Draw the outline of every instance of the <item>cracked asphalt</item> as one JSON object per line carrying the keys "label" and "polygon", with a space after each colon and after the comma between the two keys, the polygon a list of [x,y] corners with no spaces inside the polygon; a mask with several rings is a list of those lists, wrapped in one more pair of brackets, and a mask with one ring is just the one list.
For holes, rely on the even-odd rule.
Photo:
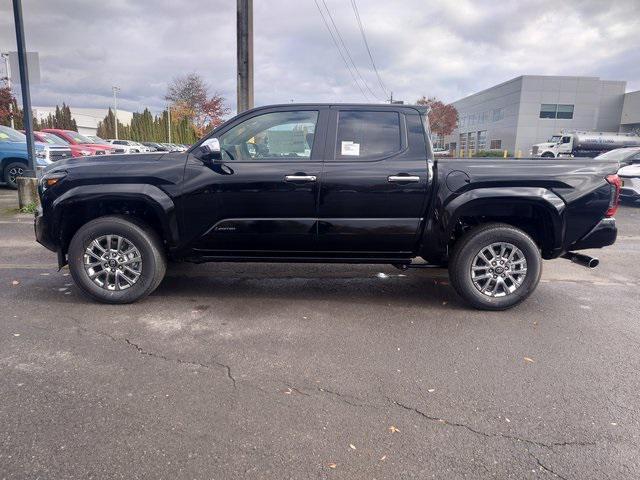
{"label": "cracked asphalt", "polygon": [[602,259],[599,267],[592,271],[563,260],[545,262],[541,285],[527,302],[507,312],[480,312],[465,307],[449,286],[445,272],[420,270],[401,272],[390,266],[237,264],[172,265],[159,289],[145,301],[127,306],[99,305],[82,297],[66,270],[56,271],[55,255],[35,243],[31,217],[12,213],[16,193],[0,188],[0,478],[306,479],[311,478],[640,479],[640,208],[623,207],[618,214],[620,240],[611,248],[590,252]]}

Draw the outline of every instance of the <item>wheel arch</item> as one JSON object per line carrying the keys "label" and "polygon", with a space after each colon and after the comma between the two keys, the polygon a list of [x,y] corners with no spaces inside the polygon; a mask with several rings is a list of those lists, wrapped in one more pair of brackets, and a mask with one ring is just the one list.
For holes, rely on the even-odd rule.
{"label": "wheel arch", "polygon": [[105,185],[85,185],[72,188],[55,200],[52,206],[53,224],[58,226],[58,235],[60,254],[64,257],[67,252],[71,239],[81,226],[94,219],[108,215],[120,215],[126,217],[132,217],[145,223],[155,231],[162,240],[166,248],[173,248],[178,242],[178,224],[175,206],[170,197],[156,186],[144,184],[107,184]]}
{"label": "wheel arch", "polygon": [[468,191],[456,197],[444,207],[443,215],[445,236],[448,250],[468,229],[483,224],[496,222],[508,224],[525,231],[538,245],[544,258],[553,258],[561,251],[564,234],[564,211],[566,206],[563,200],[550,190],[544,188],[528,187],[486,188]]}

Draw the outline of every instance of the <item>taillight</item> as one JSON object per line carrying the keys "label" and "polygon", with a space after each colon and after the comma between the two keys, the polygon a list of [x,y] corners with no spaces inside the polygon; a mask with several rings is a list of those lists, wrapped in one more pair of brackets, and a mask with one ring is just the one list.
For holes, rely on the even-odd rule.
{"label": "taillight", "polygon": [[608,209],[605,214],[606,217],[612,217],[616,214],[619,204],[620,196],[620,192],[622,184],[620,177],[617,174],[613,175],[607,175],[606,180],[611,186],[611,196],[609,204]]}

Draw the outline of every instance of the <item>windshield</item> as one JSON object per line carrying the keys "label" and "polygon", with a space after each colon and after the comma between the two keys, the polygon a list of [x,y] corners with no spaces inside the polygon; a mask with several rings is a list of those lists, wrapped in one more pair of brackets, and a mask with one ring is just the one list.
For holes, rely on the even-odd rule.
{"label": "windshield", "polygon": [[86,137],[93,141],[95,143],[108,143],[108,142],[100,137],[93,135],[87,135]]}
{"label": "windshield", "polygon": [[65,140],[53,134],[45,132],[38,132],[38,135],[43,143],[66,146],[70,145]]}
{"label": "windshield", "polygon": [[95,143],[94,141],[87,137],[77,132],[71,131],[65,131],[65,133],[77,143],[83,144],[88,144]]}
{"label": "windshield", "polygon": [[557,135],[559,136],[552,136],[549,140],[549,142],[554,143],[559,143],[561,140],[561,136]]}
{"label": "windshield", "polygon": [[602,160],[611,160],[620,161],[625,160],[631,157],[640,152],[640,148],[622,148],[609,151],[595,157],[595,159]]}
{"label": "windshield", "polygon": [[26,136],[23,134],[15,130],[5,126],[0,126],[0,142],[26,142]]}

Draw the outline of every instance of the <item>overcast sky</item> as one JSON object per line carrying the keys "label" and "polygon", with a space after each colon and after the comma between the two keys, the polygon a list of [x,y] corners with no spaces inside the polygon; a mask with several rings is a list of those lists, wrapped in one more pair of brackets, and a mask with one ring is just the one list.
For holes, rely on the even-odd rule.
{"label": "overcast sky", "polygon": [[[382,82],[397,98],[412,102],[422,94],[452,101],[522,74],[565,75],[591,75],[614,80],[627,80],[627,91],[640,90],[640,0],[595,1],[423,0],[356,0],[360,15]],[[79,107],[108,107],[111,103],[111,85],[121,86],[121,108],[134,111],[148,107],[157,112],[163,108],[167,83],[176,75],[195,71],[203,76],[211,90],[222,94],[234,110],[236,97],[235,0],[23,0],[27,48],[40,53],[42,84],[32,90],[34,105],[46,106],[64,103]],[[314,0],[254,0],[255,105],[296,101],[366,102],[334,46]],[[385,98],[366,52],[350,0],[325,0],[352,58],[373,95],[360,83],[370,100]],[[16,50],[11,0],[0,0],[0,51]]]}

